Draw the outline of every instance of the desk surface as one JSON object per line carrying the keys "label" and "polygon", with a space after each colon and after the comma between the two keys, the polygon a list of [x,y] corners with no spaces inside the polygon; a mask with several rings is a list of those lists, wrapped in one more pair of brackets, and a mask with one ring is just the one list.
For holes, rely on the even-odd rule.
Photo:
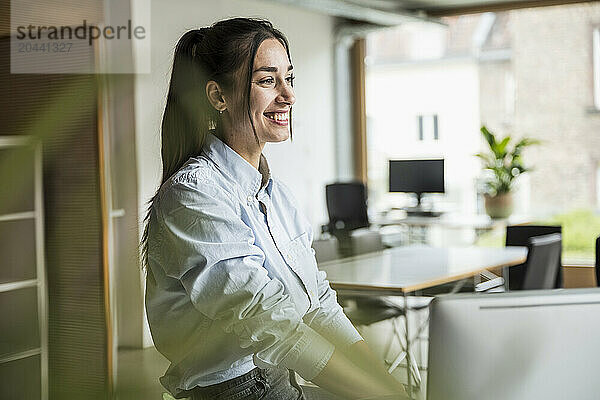
{"label": "desk surface", "polygon": [[448,228],[462,228],[485,229],[491,229],[497,227],[505,228],[508,225],[519,225],[531,222],[531,218],[524,216],[512,216],[507,219],[492,219],[486,215],[467,215],[452,213],[445,213],[438,217],[412,216],[408,216],[401,212],[396,213],[391,212],[387,215],[374,217],[371,222],[375,225],[385,226],[392,225],[427,226],[442,226]]}
{"label": "desk surface", "polygon": [[334,289],[354,290],[386,293],[406,293],[470,277],[488,269],[518,265],[526,261],[527,247],[515,247],[495,248],[475,247],[437,248],[422,246],[407,246],[394,248],[339,260],[334,260],[319,264],[319,268],[326,272],[329,282]]}

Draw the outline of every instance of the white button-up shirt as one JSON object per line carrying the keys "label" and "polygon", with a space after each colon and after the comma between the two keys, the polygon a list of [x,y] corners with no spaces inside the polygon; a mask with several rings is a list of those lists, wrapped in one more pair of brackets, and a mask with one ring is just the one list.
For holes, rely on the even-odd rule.
{"label": "white button-up shirt", "polygon": [[312,228],[299,210],[289,189],[270,175],[266,161],[261,155],[259,171],[216,137],[209,133],[202,154],[191,159],[161,187],[149,219],[148,258],[146,308],[153,339],[158,350],[172,362],[161,382],[173,394],[199,386],[211,385],[242,375],[257,366],[262,368],[280,366],[292,369],[308,380],[315,378],[333,354],[334,344],[349,345],[362,339],[343,312],[323,272],[318,270],[312,248]]}

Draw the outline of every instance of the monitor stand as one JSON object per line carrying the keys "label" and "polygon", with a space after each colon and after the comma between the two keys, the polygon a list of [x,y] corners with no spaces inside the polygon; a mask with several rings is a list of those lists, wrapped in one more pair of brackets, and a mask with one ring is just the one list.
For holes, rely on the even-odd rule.
{"label": "monitor stand", "polygon": [[427,210],[423,208],[421,203],[422,193],[416,193],[417,199],[417,207],[408,207],[404,208],[404,209],[409,217],[438,217],[442,215],[442,213],[437,211]]}
{"label": "monitor stand", "polygon": [[406,212],[408,217],[440,217],[442,214],[442,212],[436,211],[426,210],[414,207],[410,207],[404,209]]}

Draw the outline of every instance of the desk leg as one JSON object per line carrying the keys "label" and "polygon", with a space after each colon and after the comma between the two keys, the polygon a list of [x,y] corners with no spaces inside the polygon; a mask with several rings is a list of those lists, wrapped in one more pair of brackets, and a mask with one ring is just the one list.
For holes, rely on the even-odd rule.
{"label": "desk leg", "polygon": [[412,363],[410,347],[409,324],[409,314],[408,316],[409,310],[407,293],[403,292],[404,305],[405,315],[405,331],[406,353],[407,369],[408,395],[411,400],[413,396],[412,373],[411,368]]}
{"label": "desk leg", "polygon": [[507,292],[510,291],[509,272],[509,267],[504,267],[502,270],[502,277],[504,278],[505,284],[505,289]]}

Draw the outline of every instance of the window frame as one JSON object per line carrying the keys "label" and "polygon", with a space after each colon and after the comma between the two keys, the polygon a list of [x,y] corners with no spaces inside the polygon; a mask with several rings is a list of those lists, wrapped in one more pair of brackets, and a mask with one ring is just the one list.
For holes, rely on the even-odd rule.
{"label": "window frame", "polygon": [[593,101],[594,109],[600,111],[600,25],[598,23],[592,27],[592,75]]}

